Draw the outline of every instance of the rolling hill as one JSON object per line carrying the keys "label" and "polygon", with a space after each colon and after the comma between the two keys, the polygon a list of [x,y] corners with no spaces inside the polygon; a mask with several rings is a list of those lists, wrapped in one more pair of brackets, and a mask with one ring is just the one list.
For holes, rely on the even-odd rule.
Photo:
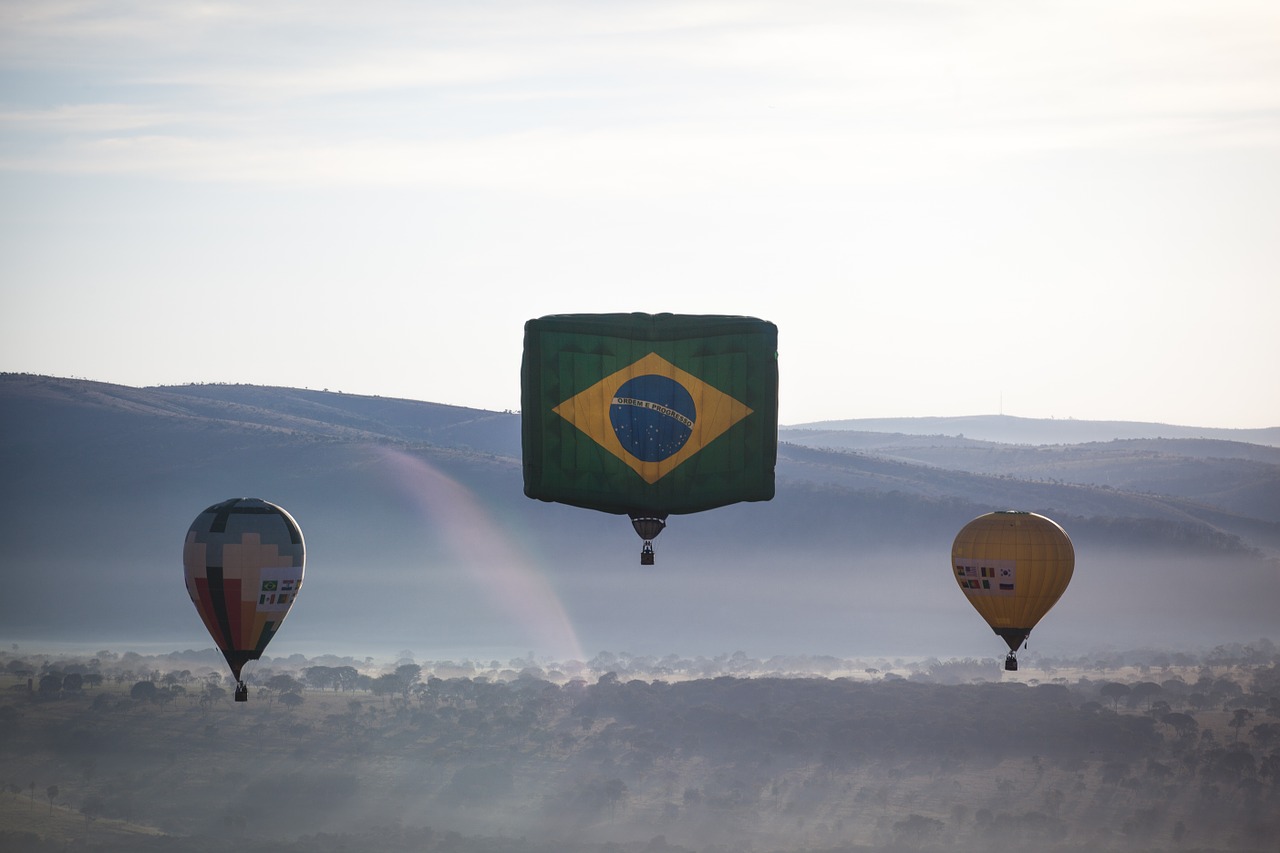
{"label": "rolling hill", "polygon": [[1114,641],[1188,643],[1251,639],[1274,625],[1280,533],[1280,451],[1270,444],[1205,436],[1131,437],[1066,445],[1013,444],[967,437],[791,427],[780,430],[777,498],[670,520],[654,570],[638,570],[638,543],[625,519],[529,500],[521,492],[518,415],[424,402],[299,389],[226,384],[136,388],[85,381],[8,373],[0,377],[0,474],[7,486],[0,509],[0,556],[10,592],[0,604],[1,638],[202,643],[180,580],[180,539],[197,511],[228,496],[253,495],[283,504],[300,521],[308,540],[308,594],[282,636],[313,648],[338,640],[365,649],[430,647],[446,655],[533,649],[568,657],[607,648],[654,652],[747,649],[756,653],[883,651],[913,654],[992,649],[991,639],[946,581],[949,541],[966,520],[992,509],[1017,508],[1047,513],[1071,532],[1080,561],[1074,586],[1036,636],[1083,646]]}

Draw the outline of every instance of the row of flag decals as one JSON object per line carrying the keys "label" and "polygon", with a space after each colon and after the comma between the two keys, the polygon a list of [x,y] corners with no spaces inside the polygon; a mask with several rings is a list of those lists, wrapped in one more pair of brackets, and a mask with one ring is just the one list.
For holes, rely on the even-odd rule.
{"label": "row of flag decals", "polygon": [[1011,560],[975,560],[956,558],[953,563],[959,585],[967,594],[990,595],[1011,595],[1015,594],[1016,578],[1016,563]]}
{"label": "row of flag decals", "polygon": [[[257,605],[258,612],[287,610],[290,604],[296,597],[301,586],[301,578],[296,576],[297,569],[268,569],[263,569]],[[294,576],[284,576],[285,572],[293,572]]]}

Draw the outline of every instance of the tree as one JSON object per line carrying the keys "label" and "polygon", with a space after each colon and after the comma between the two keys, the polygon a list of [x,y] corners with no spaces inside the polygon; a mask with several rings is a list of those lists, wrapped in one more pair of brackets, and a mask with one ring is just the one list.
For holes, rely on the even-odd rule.
{"label": "tree", "polygon": [[1114,710],[1118,710],[1118,704],[1120,700],[1126,697],[1130,694],[1131,690],[1129,686],[1125,684],[1117,682],[1110,682],[1103,685],[1100,689],[1100,694],[1111,701]]}
{"label": "tree", "polygon": [[1179,712],[1172,712],[1166,714],[1161,718],[1161,722],[1173,728],[1180,738],[1185,738],[1193,736],[1198,728],[1198,722],[1190,715]]}
{"label": "tree", "polygon": [[1252,712],[1246,709],[1241,708],[1235,710],[1229,724],[1235,731],[1233,742],[1238,741],[1240,729],[1246,725],[1253,719],[1254,715]]}
{"label": "tree", "polygon": [[904,844],[911,847],[917,847],[941,834],[946,824],[939,820],[912,813],[908,817],[893,824],[893,828],[895,839]]}
{"label": "tree", "polygon": [[606,800],[609,804],[611,809],[611,818],[615,812],[618,803],[627,793],[628,789],[625,783],[620,779],[614,778],[604,782],[603,791]]}
{"label": "tree", "polygon": [[1237,783],[1243,779],[1253,779],[1257,772],[1257,763],[1250,752],[1231,749],[1217,748],[1208,752],[1208,766],[1205,774],[1220,781]]}
{"label": "tree", "polygon": [[280,703],[284,705],[291,710],[295,709],[305,702],[304,698],[300,693],[294,692],[287,692],[280,695],[279,699]]}
{"label": "tree", "polygon": [[298,693],[302,692],[304,685],[291,675],[287,674],[273,675],[267,682],[265,686],[269,689],[281,694]]}
{"label": "tree", "polygon": [[1149,681],[1144,681],[1133,685],[1130,692],[1130,703],[1134,704],[1145,701],[1148,711],[1151,706],[1151,701],[1153,697],[1163,692],[1163,688],[1159,684]]}
{"label": "tree", "polygon": [[411,663],[401,665],[397,667],[394,674],[395,678],[400,685],[400,692],[407,698],[410,688],[420,679],[421,673],[421,666]]}
{"label": "tree", "polygon": [[1223,710],[1226,710],[1226,703],[1243,694],[1243,688],[1237,683],[1224,676],[1213,681],[1210,697],[1213,704],[1223,704]]}
{"label": "tree", "polygon": [[182,687],[166,687],[162,689],[157,688],[152,696],[152,700],[161,706],[162,708],[174,702],[179,697],[175,690],[182,690]]}
{"label": "tree", "polygon": [[1259,747],[1266,749],[1275,743],[1280,742],[1280,724],[1267,722],[1253,727],[1250,732],[1251,737],[1255,740]]}
{"label": "tree", "polygon": [[64,677],[58,673],[48,673],[40,678],[38,689],[39,695],[46,698],[56,698],[60,693],[63,687]]}
{"label": "tree", "polygon": [[166,673],[161,679],[164,684],[170,686],[178,685],[187,683],[192,679],[192,675],[189,670],[183,670],[181,671],[171,671]]}
{"label": "tree", "polygon": [[342,666],[338,667],[334,667],[332,673],[333,682],[336,689],[344,692],[357,689],[360,683],[361,674],[353,666]]}
{"label": "tree", "polygon": [[133,686],[130,691],[131,698],[140,702],[155,702],[157,698],[159,691],[155,683],[151,681],[138,681]]}
{"label": "tree", "polygon": [[384,673],[373,680],[372,689],[373,695],[384,696],[390,696],[399,693],[401,688],[401,682],[394,674]]}
{"label": "tree", "polygon": [[1280,698],[1280,664],[1273,664],[1272,666],[1255,670],[1252,679],[1252,692],[1275,698]]}
{"label": "tree", "polygon": [[336,690],[338,686],[337,675],[335,669],[331,667],[318,665],[305,668],[302,672],[303,677],[308,685],[317,689],[324,690],[332,687]]}
{"label": "tree", "polygon": [[46,793],[50,806],[50,815],[52,812],[52,808],[53,802],[59,794],[59,787],[56,785],[51,785],[46,789]]}

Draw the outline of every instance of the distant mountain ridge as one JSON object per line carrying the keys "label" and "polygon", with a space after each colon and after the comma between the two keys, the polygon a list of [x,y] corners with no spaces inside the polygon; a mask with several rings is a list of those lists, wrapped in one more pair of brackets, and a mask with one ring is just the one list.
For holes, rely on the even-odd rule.
{"label": "distant mountain ridge", "polygon": [[[1072,444],[1034,444],[1030,437],[1062,436],[1061,425],[1084,435],[1149,432],[1154,425],[1117,422],[1064,422],[981,415],[973,418],[920,418],[839,421],[839,429],[780,428],[779,484],[815,484],[877,494],[928,500],[941,498],[1002,505],[999,495],[1028,508],[1052,509],[1070,516],[1148,517],[1174,522],[1206,515],[1241,517],[1240,529],[1280,524],[1280,446],[1210,438],[1123,438]],[[178,430],[165,444],[193,431],[186,441],[208,441],[206,454],[226,454],[220,442],[243,443],[241,436],[258,436],[259,444],[300,449],[318,442],[336,449],[385,445],[450,454],[463,466],[472,454],[499,460],[517,477],[520,457],[520,415],[418,401],[293,388],[234,384],[207,384],[137,388],[80,380],[10,374],[0,376],[0,401],[5,401],[5,433],[9,440],[25,435],[47,446],[53,466],[75,450],[56,450],[59,439],[74,437],[77,425],[85,442],[101,441],[105,434],[121,440],[132,458],[148,448],[130,446],[148,430]],[[1269,437],[1274,430],[1204,430],[1182,426],[1168,431]],[[979,438],[978,434],[1010,434],[1022,440],[1013,442]],[[1280,546],[1280,535],[1265,531],[1259,544]],[[129,420],[138,426],[116,434],[110,425]],[[199,445],[184,448],[193,460],[203,454]],[[875,432],[852,427],[874,427],[898,430]]]}
{"label": "distant mountain ridge", "polygon": [[457,406],[400,399],[268,386],[203,384],[180,386],[159,386],[148,390],[186,401],[208,401],[207,414],[232,420],[316,432],[338,438],[374,438],[382,440],[429,443],[447,447],[470,448],[519,457],[519,433],[512,442],[513,413],[500,413]]}
{"label": "distant mountain ridge", "polygon": [[953,417],[875,418],[831,420],[781,426],[781,432],[804,431],[851,431],[922,436],[943,436],[1013,444],[1074,444],[1125,439],[1142,439],[1207,438],[1280,447],[1280,426],[1255,429],[1232,429],[1186,426],[1142,422],[1023,418],[1009,415],[977,415]]}

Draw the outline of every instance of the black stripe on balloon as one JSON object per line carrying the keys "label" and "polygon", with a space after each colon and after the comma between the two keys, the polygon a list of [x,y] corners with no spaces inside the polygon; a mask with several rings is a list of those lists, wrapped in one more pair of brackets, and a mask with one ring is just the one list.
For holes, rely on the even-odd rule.
{"label": "black stripe on balloon", "polygon": [[276,623],[272,621],[266,621],[254,652],[254,659],[258,659],[267,645],[273,637],[275,632]]}
{"label": "black stripe on balloon", "polygon": [[275,515],[281,518],[289,532],[292,544],[301,544],[300,530],[296,526],[280,508],[273,506],[236,506],[239,499],[227,501],[209,508],[206,512],[214,512],[214,518],[209,531],[215,533],[225,533],[230,516],[235,515]]}
{"label": "black stripe on balloon", "polygon": [[210,566],[206,568],[211,602],[215,617],[223,636],[223,649],[232,649],[235,645],[231,630],[226,599],[223,568]]}
{"label": "black stripe on balloon", "polygon": [[300,545],[302,541],[300,530],[294,521],[281,509],[277,507],[271,507],[271,511],[277,513],[289,533],[291,545]]}
{"label": "black stripe on balloon", "polygon": [[219,533],[225,533],[227,522],[232,506],[236,503],[238,499],[231,499],[209,507],[204,511],[207,513],[214,513],[214,518],[210,527],[210,532]]}

